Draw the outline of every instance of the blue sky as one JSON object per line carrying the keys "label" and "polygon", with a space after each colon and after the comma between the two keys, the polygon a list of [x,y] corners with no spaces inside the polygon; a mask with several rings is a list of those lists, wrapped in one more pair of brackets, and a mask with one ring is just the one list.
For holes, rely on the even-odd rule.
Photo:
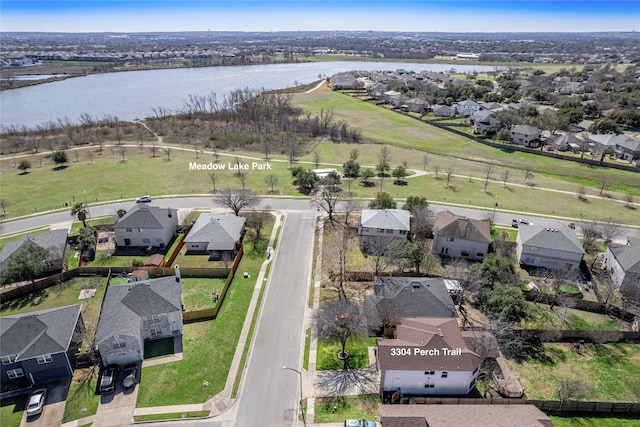
{"label": "blue sky", "polygon": [[557,1],[547,0],[510,0],[492,1],[422,0],[404,1],[384,0],[318,1],[314,0],[264,1],[235,0],[231,1],[206,0],[192,1],[158,0],[62,1],[0,0],[0,27],[2,31],[121,32],[166,31],[282,31],[343,30],[474,32],[541,32],[640,31],[640,0],[612,1],[586,0]]}

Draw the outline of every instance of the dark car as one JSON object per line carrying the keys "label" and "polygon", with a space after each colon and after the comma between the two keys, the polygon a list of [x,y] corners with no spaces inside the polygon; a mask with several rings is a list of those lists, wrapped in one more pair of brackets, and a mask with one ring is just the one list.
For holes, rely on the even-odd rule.
{"label": "dark car", "polygon": [[28,417],[37,415],[42,413],[45,402],[46,396],[46,389],[37,389],[30,394],[27,405],[26,410]]}
{"label": "dark car", "polygon": [[518,220],[514,219],[512,221],[512,227],[517,228],[519,227],[518,222]]}
{"label": "dark car", "polygon": [[108,365],[103,371],[101,376],[100,385],[100,393],[109,393],[115,391],[116,382],[118,377],[119,369],[117,365]]}
{"label": "dark car", "polygon": [[138,369],[137,364],[131,364],[125,366],[123,370],[123,378],[122,384],[125,389],[134,387],[137,382],[137,371]]}

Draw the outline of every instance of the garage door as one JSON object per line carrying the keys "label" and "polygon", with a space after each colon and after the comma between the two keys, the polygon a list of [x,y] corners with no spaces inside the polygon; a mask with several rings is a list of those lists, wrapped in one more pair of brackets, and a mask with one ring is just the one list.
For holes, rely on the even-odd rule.
{"label": "garage door", "polygon": [[67,377],[71,375],[71,374],[66,367],[60,367],[58,368],[31,373],[30,375],[34,384],[35,384],[52,379],[61,378]]}

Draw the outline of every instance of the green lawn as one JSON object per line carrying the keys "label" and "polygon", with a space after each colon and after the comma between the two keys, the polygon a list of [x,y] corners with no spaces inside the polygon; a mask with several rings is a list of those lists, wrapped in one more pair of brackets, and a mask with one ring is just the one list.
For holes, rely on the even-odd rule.
{"label": "green lawn", "polygon": [[98,252],[96,255],[94,260],[89,263],[89,266],[115,267],[118,266],[133,266],[135,262],[140,265],[144,265],[148,258],[148,256],[110,256],[104,252]]}
{"label": "green lawn", "polygon": [[516,242],[518,231],[519,230],[508,227],[491,226],[490,232],[491,234],[491,239],[494,240],[499,236],[507,234],[509,236],[505,240],[509,242]]}
{"label": "green lawn", "polygon": [[[376,346],[376,338],[364,336],[350,339],[347,341],[346,350],[349,354],[349,362],[351,367],[356,368],[364,368],[370,366],[368,351],[368,347],[372,346]],[[323,340],[318,340],[316,367],[317,370],[335,370],[343,368],[343,363],[337,356],[341,349],[339,343],[329,343]]]}
{"label": "green lawn", "polygon": [[137,422],[143,422],[156,421],[169,420],[191,418],[198,418],[207,417],[211,411],[191,411],[193,412],[175,413],[155,414],[134,416],[134,420]]}
{"label": "green lawn", "polygon": [[[113,216],[102,216],[104,217],[99,217],[86,220],[87,226],[92,227],[100,225],[114,225]],[[69,233],[70,236],[74,236],[78,235],[80,231],[83,227],[83,223],[80,221],[74,221],[72,224],[71,229]]]}
{"label": "green lawn", "polygon": [[[250,272],[250,279],[245,279],[240,273],[236,274],[219,313],[215,320],[185,324],[183,331],[183,361],[143,368],[137,404],[138,407],[183,404],[203,402],[223,390],[254,288],[260,267],[265,258],[267,240],[263,240],[256,250],[252,251],[250,246],[245,245],[246,250],[238,268],[238,272]],[[270,236],[273,222],[264,230],[264,236]],[[204,381],[208,381],[209,387],[202,386]],[[164,390],[158,394],[157,390]]]}
{"label": "green lawn", "polygon": [[564,324],[562,318],[564,310],[562,307],[555,308],[553,312],[549,310],[549,306],[544,304],[537,305],[531,302],[526,303],[531,307],[532,319],[521,322],[521,326],[526,329],[557,329],[580,330],[628,330],[628,323],[619,320],[606,315],[568,308],[567,312],[567,322]]}
{"label": "green lawn", "polygon": [[552,421],[554,427],[640,427],[640,420],[637,415],[630,415],[627,417],[620,415],[616,417],[604,415],[602,416],[596,416],[586,413],[584,417],[556,416],[550,415],[549,417]]}
{"label": "green lawn", "polygon": [[65,410],[63,418],[63,423],[69,422],[78,419],[93,415],[97,412],[98,405],[100,400],[100,395],[96,393],[98,378],[98,369],[92,370],[92,368],[76,369],[69,391],[66,402]]}
{"label": "green lawn", "polygon": [[640,393],[640,347],[634,344],[584,344],[580,354],[574,351],[570,343],[549,343],[543,345],[544,357],[520,363],[508,360],[509,367],[517,375],[525,389],[528,398],[535,399],[558,400],[557,385],[561,379],[581,379],[585,384],[585,394],[575,400],[594,401],[609,401],[636,402]]}
{"label": "green lawn", "polygon": [[183,278],[182,283],[182,300],[185,311],[191,311],[209,308],[213,308],[215,305],[212,298],[212,292],[215,291],[219,295],[223,288],[227,277],[222,278]]}
{"label": "green lawn", "polygon": [[379,418],[379,411],[380,399],[378,395],[362,395],[358,396],[345,396],[334,398],[316,398],[315,415],[314,423],[342,423],[346,419],[360,419],[373,420]]}
{"label": "green lawn", "polygon": [[26,407],[27,399],[27,395],[22,395],[13,398],[3,399],[0,405],[0,425],[3,427],[18,427],[20,426],[23,413]]}

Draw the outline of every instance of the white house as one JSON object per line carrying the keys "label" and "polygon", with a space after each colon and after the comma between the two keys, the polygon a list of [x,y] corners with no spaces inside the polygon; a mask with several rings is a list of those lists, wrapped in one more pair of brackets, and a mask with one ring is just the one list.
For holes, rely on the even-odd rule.
{"label": "white house", "polygon": [[408,210],[395,209],[373,210],[362,210],[358,225],[358,234],[360,237],[362,247],[365,247],[377,239],[407,239],[410,228],[410,214]]}
{"label": "white house", "polygon": [[459,114],[463,116],[470,116],[476,112],[481,110],[482,106],[476,102],[472,100],[467,99],[456,104],[456,109]]}
{"label": "white house", "polygon": [[138,204],[126,213],[114,226],[116,245],[122,247],[130,246],[147,247],[164,247],[168,245],[176,234],[176,228],[178,224],[178,218],[176,209],[167,208]]}
{"label": "white house", "polygon": [[626,244],[610,244],[607,249],[605,256],[606,267],[615,283],[619,286],[621,292],[626,295],[635,296],[640,296],[640,238],[629,237]]}
{"label": "white house", "polygon": [[433,230],[434,236],[432,251],[435,254],[451,257],[460,257],[472,260],[481,260],[486,257],[491,239],[489,223],[456,215],[449,211],[442,211],[437,214]]}
{"label": "white house", "polygon": [[105,293],[96,335],[96,341],[103,365],[116,364],[123,365],[142,361],[144,352],[144,342],[170,337],[182,337],[182,312],[181,293],[182,285],[178,268],[175,276],[171,276],[144,281],[133,282],[121,285],[110,285]]}
{"label": "white house", "polygon": [[584,254],[584,251],[574,231],[561,222],[557,222],[554,227],[548,227],[536,225],[523,225],[519,227],[517,239],[517,259],[520,264],[543,268],[571,270],[578,268]]}
{"label": "white house", "polygon": [[394,339],[378,340],[377,345],[381,378],[380,391],[383,396],[387,392],[398,391],[402,394],[419,395],[466,395],[474,389],[482,361],[482,357],[469,348],[461,333],[456,318],[436,318],[414,317],[412,318],[402,318],[397,327]]}

